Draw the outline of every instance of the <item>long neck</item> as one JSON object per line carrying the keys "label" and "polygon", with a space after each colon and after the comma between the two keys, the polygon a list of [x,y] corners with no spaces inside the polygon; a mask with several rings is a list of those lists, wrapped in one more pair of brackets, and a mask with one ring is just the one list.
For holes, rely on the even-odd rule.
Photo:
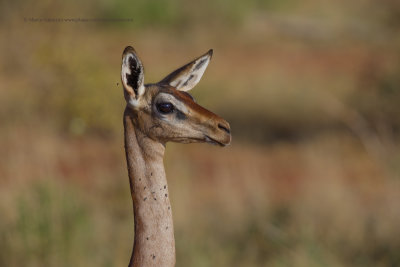
{"label": "long neck", "polygon": [[127,107],[124,114],[125,146],[128,170],[131,192],[133,203],[135,236],[132,254],[129,266],[141,267],[154,266],[165,266],[169,267],[175,265],[175,246],[172,213],[170,205],[167,181],[163,164],[163,158],[165,149],[164,145],[149,138],[143,134],[135,124],[135,118]]}

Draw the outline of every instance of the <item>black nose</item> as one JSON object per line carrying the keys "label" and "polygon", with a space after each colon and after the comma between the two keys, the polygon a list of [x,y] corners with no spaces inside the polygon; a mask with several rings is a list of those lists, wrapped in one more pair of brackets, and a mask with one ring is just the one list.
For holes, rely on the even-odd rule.
{"label": "black nose", "polygon": [[227,127],[223,125],[220,123],[218,124],[218,128],[224,131],[229,134],[230,134],[230,130],[228,125]]}

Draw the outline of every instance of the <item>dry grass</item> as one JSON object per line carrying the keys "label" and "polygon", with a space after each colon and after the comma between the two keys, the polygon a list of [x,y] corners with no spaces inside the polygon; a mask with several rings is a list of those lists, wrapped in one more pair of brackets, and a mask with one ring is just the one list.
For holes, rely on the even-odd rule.
{"label": "dry grass", "polygon": [[[235,143],[226,149],[201,145],[168,145],[166,164],[175,223],[179,265],[260,266],[363,266],[396,265],[399,261],[400,235],[399,231],[400,215],[398,207],[400,185],[398,180],[385,176],[381,166],[372,161],[360,145],[345,137],[326,136],[301,144],[283,143],[262,147]],[[2,264],[9,266],[45,266],[64,265],[91,266],[96,264],[113,266],[126,264],[133,239],[133,230],[129,191],[122,148],[122,138],[105,139],[94,136],[75,138],[60,136],[46,130],[22,129],[12,135],[2,134],[2,145],[8,153],[1,159],[1,168],[8,179],[2,179],[1,194],[2,232],[2,253],[0,257]]]}
{"label": "dry grass", "polygon": [[[136,22],[132,25],[45,23],[24,23],[21,18],[28,16],[70,16],[79,10],[75,2],[60,5],[48,4],[46,9],[30,1],[24,3],[25,9],[18,9],[17,3],[2,3],[0,31],[6,34],[7,42],[0,42],[0,123],[0,142],[0,266],[122,266],[128,262],[133,239],[133,217],[122,142],[122,112],[124,105],[119,77],[121,51],[128,44],[135,47],[145,64],[147,82],[155,82],[181,64],[213,47],[216,54],[203,80],[193,92],[198,102],[226,117],[232,124],[234,143],[225,149],[203,145],[168,144],[165,162],[175,223],[178,266],[400,266],[400,214],[399,91],[400,78],[397,4],[388,0],[384,6],[367,0],[354,5],[343,1],[320,4],[312,0],[297,4],[290,1],[250,1],[245,5],[237,1],[228,6],[224,1],[204,1],[197,6],[176,0],[169,6],[164,0],[159,6],[153,1],[137,1]],[[90,16],[125,16],[133,9],[118,1],[98,5],[82,4],[79,11]],[[169,11],[165,14],[158,11],[166,5]]]}

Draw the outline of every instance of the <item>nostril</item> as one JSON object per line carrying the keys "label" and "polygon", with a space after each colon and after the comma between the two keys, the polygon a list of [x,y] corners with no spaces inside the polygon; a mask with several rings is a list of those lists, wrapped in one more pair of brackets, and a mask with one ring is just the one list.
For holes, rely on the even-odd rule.
{"label": "nostril", "polygon": [[219,123],[218,125],[218,129],[219,128],[229,134],[230,134],[230,129]]}

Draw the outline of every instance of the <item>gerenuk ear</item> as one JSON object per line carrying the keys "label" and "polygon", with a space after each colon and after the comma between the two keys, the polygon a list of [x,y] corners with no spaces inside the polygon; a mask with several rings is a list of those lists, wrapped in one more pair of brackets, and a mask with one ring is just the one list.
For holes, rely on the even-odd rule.
{"label": "gerenuk ear", "polygon": [[205,54],[197,58],[191,62],[187,64],[176,70],[159,82],[159,84],[167,84],[174,87],[178,90],[183,91],[188,91],[192,89],[199,82],[205,71],[212,57],[213,51],[212,49]]}
{"label": "gerenuk ear", "polygon": [[122,57],[121,79],[124,89],[124,93],[126,101],[134,106],[138,103],[138,100],[142,94],[143,95],[145,87],[144,86],[144,71],[143,66],[133,47],[127,46],[124,50]]}

